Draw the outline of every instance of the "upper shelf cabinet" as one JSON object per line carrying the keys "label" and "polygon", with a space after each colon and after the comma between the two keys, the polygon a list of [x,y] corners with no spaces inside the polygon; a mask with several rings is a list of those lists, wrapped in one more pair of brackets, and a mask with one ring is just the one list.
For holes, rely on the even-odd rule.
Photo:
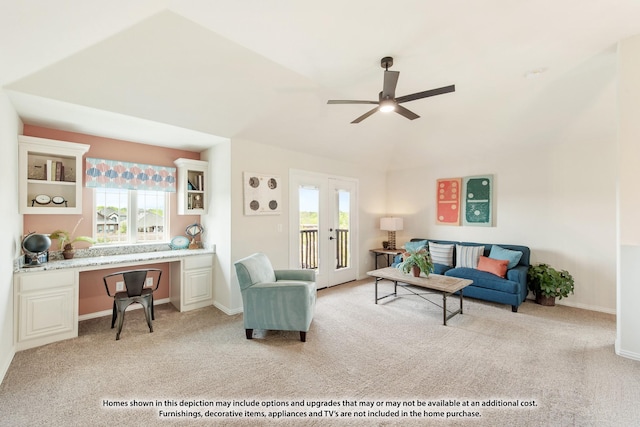
{"label": "upper shelf cabinet", "polygon": [[82,214],[82,189],[83,155],[90,149],[89,145],[19,135],[19,212],[23,214]]}
{"label": "upper shelf cabinet", "polygon": [[174,161],[178,169],[177,192],[178,202],[177,206],[178,214],[183,215],[198,215],[207,213],[207,206],[209,202],[209,196],[207,179],[208,171],[208,162],[198,160],[179,158]]}

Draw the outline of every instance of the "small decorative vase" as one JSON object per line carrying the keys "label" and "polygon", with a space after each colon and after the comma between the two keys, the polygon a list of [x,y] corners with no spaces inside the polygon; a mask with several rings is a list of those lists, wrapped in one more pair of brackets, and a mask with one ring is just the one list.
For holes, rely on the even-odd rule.
{"label": "small decorative vase", "polygon": [[62,253],[64,259],[71,259],[74,257],[75,253],[75,249],[72,247],[66,247],[66,245]]}
{"label": "small decorative vase", "polygon": [[412,273],[414,277],[420,277],[421,270],[420,269],[418,266],[413,266],[412,269]]}

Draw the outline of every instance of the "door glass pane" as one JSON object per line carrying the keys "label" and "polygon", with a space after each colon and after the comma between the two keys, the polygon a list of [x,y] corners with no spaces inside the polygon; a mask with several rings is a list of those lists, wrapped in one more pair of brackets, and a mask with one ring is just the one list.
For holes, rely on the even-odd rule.
{"label": "door glass pane", "polygon": [[338,226],[336,234],[336,243],[337,269],[350,267],[350,240],[349,236],[350,228],[350,192],[346,190],[337,190],[337,195],[338,201],[337,205],[338,209]]}
{"label": "door glass pane", "polygon": [[300,236],[299,243],[300,263],[300,267],[304,269],[318,269],[318,236],[319,214],[319,188],[310,186],[299,186],[299,214],[300,222],[299,226]]}

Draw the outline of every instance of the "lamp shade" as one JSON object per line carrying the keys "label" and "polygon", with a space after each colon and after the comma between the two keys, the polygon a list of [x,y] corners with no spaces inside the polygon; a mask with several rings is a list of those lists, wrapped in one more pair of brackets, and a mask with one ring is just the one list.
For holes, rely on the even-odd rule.
{"label": "lamp shade", "polygon": [[384,231],[398,231],[403,230],[403,219],[396,217],[385,217],[380,219],[380,229]]}

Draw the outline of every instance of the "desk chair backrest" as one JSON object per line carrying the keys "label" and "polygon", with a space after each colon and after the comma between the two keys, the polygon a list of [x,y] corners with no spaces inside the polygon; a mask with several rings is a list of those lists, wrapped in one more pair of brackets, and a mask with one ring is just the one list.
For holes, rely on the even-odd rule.
{"label": "desk chair backrest", "polygon": [[148,273],[157,273],[157,276],[154,282],[152,290],[154,291],[158,289],[162,272],[161,269],[152,269],[145,269],[122,271],[109,274],[103,277],[103,279],[108,295],[113,296],[110,291],[109,286],[109,282],[112,281],[115,276],[121,276],[124,282],[126,292],[128,297],[140,296],[143,292]]}

